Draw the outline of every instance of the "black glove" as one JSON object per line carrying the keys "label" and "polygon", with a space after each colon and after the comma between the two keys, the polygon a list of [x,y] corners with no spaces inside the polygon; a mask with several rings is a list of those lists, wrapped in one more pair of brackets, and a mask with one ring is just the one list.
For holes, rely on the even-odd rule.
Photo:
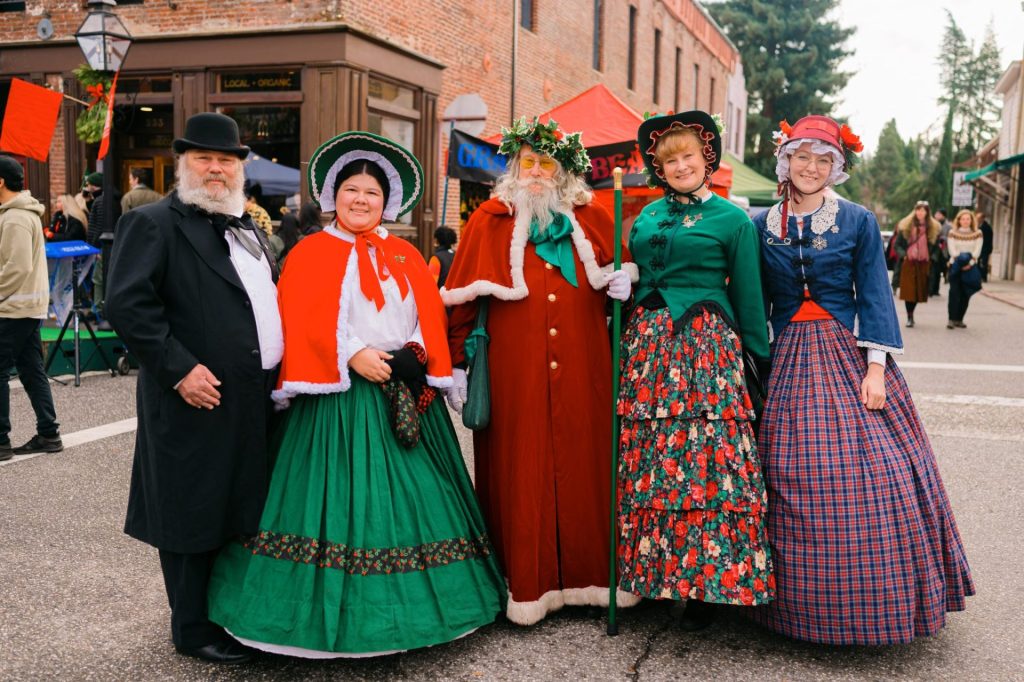
{"label": "black glove", "polygon": [[386,360],[392,371],[392,379],[399,379],[408,386],[415,396],[419,397],[419,394],[426,385],[426,368],[419,360],[413,349],[408,347],[404,347],[394,351],[389,351],[393,358]]}

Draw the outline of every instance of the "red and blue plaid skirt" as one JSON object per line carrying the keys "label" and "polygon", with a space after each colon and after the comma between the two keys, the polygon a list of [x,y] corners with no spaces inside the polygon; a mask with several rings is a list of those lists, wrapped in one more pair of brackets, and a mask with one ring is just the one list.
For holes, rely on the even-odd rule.
{"label": "red and blue plaid skirt", "polygon": [[869,411],[860,402],[860,386],[866,369],[864,353],[847,327],[832,320],[790,323],[775,343],[765,411],[760,430],[759,449],[769,500],[767,522],[777,581],[777,600],[752,612],[755,619],[774,630],[797,639],[833,644],[898,644],[935,633],[944,626],[946,611],[963,610],[974,588],[962,544],[933,453],[901,371],[890,360],[885,373],[886,403],[881,411]]}
{"label": "red and blue plaid skirt", "polygon": [[622,338],[623,371],[618,408],[621,417],[619,482],[619,588],[653,599],[692,599],[736,605],[765,604],[774,594],[771,559],[764,522],[765,494],[751,423],[752,407],[744,385],[740,340],[717,309],[700,306],[674,323],[668,309],[635,308]]}

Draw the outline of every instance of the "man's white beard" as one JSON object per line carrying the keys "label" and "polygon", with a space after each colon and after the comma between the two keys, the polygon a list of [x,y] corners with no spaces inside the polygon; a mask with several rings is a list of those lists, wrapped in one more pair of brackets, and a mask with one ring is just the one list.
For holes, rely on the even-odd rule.
{"label": "man's white beard", "polygon": [[[244,210],[245,202],[243,187],[242,172],[233,179],[220,175],[209,175],[201,178],[189,168],[183,156],[177,168],[177,192],[180,199],[185,204],[194,206],[205,212],[229,215],[240,216]],[[203,180],[215,178],[221,180],[225,183],[225,189],[218,192],[219,196],[212,195]]]}
{"label": "man's white beard", "polygon": [[[548,178],[532,179],[520,179],[514,190],[511,202],[518,218],[529,216],[530,222],[536,221],[539,230],[543,233],[552,221],[553,213],[566,212],[566,208],[560,198],[555,182]],[[531,190],[529,186],[536,181],[544,185],[543,191],[537,192]]]}

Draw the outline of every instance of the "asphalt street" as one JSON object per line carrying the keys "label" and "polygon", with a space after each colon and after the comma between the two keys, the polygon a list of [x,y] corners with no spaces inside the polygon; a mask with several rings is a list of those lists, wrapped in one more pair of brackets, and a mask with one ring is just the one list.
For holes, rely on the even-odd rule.
{"label": "asphalt street", "polygon": [[[892,647],[833,647],[793,642],[749,623],[734,609],[705,632],[689,635],[678,628],[669,604],[650,602],[620,614],[620,636],[606,637],[602,610],[569,607],[532,628],[519,628],[503,620],[451,644],[378,659],[313,662],[266,655],[242,667],[218,667],[176,655],[170,642],[169,613],[155,550],[122,534],[132,451],[135,377],[86,376],[81,387],[52,385],[67,447],[62,454],[17,458],[0,466],[0,680],[396,680],[401,679],[502,680],[712,680],[1024,680],[1024,616],[1020,540],[1024,530],[1024,285],[992,284],[993,297],[976,295],[966,318],[967,329],[945,330],[945,296],[920,305],[915,329],[903,329],[907,352],[900,360],[932,442],[960,528],[978,592],[965,612],[949,614],[946,628],[934,637]],[[17,444],[31,437],[34,419],[23,389],[12,389],[12,440]],[[463,432],[464,450],[471,459],[471,445]]]}

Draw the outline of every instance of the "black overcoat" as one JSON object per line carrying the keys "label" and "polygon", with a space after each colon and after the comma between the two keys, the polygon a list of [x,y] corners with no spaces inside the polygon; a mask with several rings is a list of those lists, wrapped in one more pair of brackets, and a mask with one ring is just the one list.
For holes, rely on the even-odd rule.
{"label": "black overcoat", "polygon": [[[182,553],[206,552],[217,548],[234,536],[255,534],[265,498],[268,476],[267,414],[268,388],[261,361],[257,328],[250,300],[230,260],[226,241],[214,231],[209,218],[182,203],[175,192],[162,200],[126,213],[119,222],[108,277],[106,311],[111,324],[140,365],[137,388],[138,425],[125,532],[160,549]],[[212,410],[193,408],[173,388],[198,363],[205,365],[220,381],[221,404]]]}

